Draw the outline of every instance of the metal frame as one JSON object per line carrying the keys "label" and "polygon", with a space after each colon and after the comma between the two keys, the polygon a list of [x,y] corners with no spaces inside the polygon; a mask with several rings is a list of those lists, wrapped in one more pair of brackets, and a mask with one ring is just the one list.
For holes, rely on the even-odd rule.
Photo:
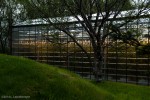
{"label": "metal frame", "polygon": [[[78,48],[71,40],[68,36],[63,36],[62,32],[58,31],[54,33],[61,37],[58,38],[59,43],[55,43],[49,42],[44,38],[42,37],[44,33],[44,35],[48,36],[50,31],[57,31],[53,29],[49,29],[47,30],[45,29],[47,25],[41,25],[43,24],[39,25],[29,25],[13,26],[12,41],[12,53],[13,55],[26,57],[44,63],[57,66],[62,68],[66,68],[80,75],[85,78],[92,79],[94,79],[94,76],[92,72],[93,68],[91,67],[89,63],[90,63],[84,53],[79,50]],[[136,52],[130,51],[127,49],[133,47],[126,44],[125,45],[125,49],[122,51],[118,49],[119,41],[115,41],[116,46],[116,50],[112,52],[112,50],[111,52],[112,47],[107,46],[106,50],[104,58],[105,58],[102,70],[103,70],[103,76],[105,80],[109,80],[119,82],[133,83],[135,84],[150,85],[150,55],[146,55],[145,57],[141,57],[136,54]],[[91,44],[88,40],[88,37],[84,36],[84,31],[82,27],[78,27],[76,26],[77,22],[75,22],[73,27],[69,28],[75,30],[79,28],[81,29],[80,32],[75,33],[82,36],[77,38],[83,46],[88,49],[88,53],[90,54],[92,59],[93,51],[92,53]],[[134,21],[138,23],[129,23],[126,27],[126,28],[131,27],[135,27],[136,25],[137,30],[143,25],[148,25],[145,27],[148,31],[147,34],[150,35],[150,18],[145,18],[149,21],[145,22]],[[48,38],[52,41],[55,41],[54,38]],[[150,39],[148,37],[148,43],[150,43]],[[106,42],[110,41],[108,38]],[[70,22],[71,24],[74,22]]]}

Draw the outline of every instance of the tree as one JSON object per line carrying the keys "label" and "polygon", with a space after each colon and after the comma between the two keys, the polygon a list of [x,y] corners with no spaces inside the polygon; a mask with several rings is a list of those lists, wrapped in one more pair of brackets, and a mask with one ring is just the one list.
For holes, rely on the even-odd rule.
{"label": "tree", "polygon": [[26,17],[23,16],[24,11],[21,6],[22,5],[17,5],[19,4],[15,1],[17,0],[10,0],[12,1],[6,0],[0,0],[0,52],[2,53],[6,53],[10,54],[11,52],[11,47],[12,41],[11,37],[12,33],[12,25],[16,23]]}
{"label": "tree", "polygon": [[[133,20],[139,18],[139,17],[150,16],[148,15],[147,15],[149,10],[148,7],[150,5],[150,1],[148,0],[137,0],[141,2],[136,2],[136,0],[42,0],[44,1],[36,0],[20,0],[21,2],[25,7],[28,13],[28,15],[37,15],[35,16],[30,16],[30,18],[37,18],[37,17],[42,19],[45,20],[56,29],[62,31],[70,37],[80,48],[88,57],[90,60],[90,57],[84,48],[78,42],[68,29],[68,26],[63,24],[65,22],[69,21],[71,17],[67,17],[65,16],[71,15],[74,19],[78,21],[90,37],[89,41],[91,42],[94,54],[94,59],[93,72],[95,73],[95,77],[96,81],[100,81],[102,78],[102,73],[103,53],[106,46],[105,45],[105,41],[110,35],[115,34],[122,35],[122,31],[124,35],[126,33],[129,35],[127,36],[131,36],[131,32],[127,31],[128,30],[124,31],[123,32],[121,28],[126,25]],[[117,24],[116,21],[120,21],[122,23]],[[131,43],[126,41],[126,39],[123,40],[127,43]],[[132,36],[132,41],[135,40]],[[58,24],[55,23],[60,23]]]}
{"label": "tree", "polygon": [[5,4],[5,1],[1,0],[0,3],[0,53],[5,53],[6,49],[6,45],[7,41],[6,43],[7,39],[7,37],[6,34],[7,36],[6,32],[7,30],[6,23],[4,23],[6,20],[4,12],[5,12],[5,6],[6,8]]}

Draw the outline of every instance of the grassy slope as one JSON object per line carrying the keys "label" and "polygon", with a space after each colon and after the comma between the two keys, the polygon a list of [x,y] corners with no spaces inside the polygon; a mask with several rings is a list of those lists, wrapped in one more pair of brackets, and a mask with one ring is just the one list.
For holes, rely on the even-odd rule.
{"label": "grassy slope", "polygon": [[12,57],[13,56],[0,55],[0,97],[3,96],[31,96],[32,100],[34,99],[37,100],[42,98],[46,99],[55,100],[104,100],[113,99],[112,95],[106,91],[97,87],[93,84],[86,80],[81,79],[81,78],[76,75],[64,70],[49,66],[45,64],[41,64],[37,62],[30,60],[22,58]]}
{"label": "grassy slope", "polygon": [[32,100],[41,100],[41,98],[53,100],[150,100],[150,87],[132,85],[130,84],[120,83],[110,82],[94,83],[94,84],[86,80],[81,79],[81,78],[74,74],[67,71],[50,66],[45,64],[41,64],[37,62],[30,60],[22,58],[12,57],[13,56],[0,55],[0,97],[3,96],[7,95],[12,96],[21,96],[19,95],[31,96]]}
{"label": "grassy slope", "polygon": [[95,84],[102,89],[109,91],[111,94],[115,95],[116,99],[115,97],[115,100],[150,100],[150,87],[144,86],[135,85],[131,84],[122,83],[110,82],[102,82],[104,83],[100,83],[96,84],[98,83]]}

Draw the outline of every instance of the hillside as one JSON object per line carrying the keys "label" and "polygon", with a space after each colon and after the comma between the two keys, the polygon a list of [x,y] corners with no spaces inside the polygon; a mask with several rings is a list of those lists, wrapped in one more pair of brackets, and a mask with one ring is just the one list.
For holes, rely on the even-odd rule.
{"label": "hillside", "polygon": [[78,76],[68,71],[44,64],[39,63],[31,60],[19,57],[15,57],[6,55],[0,55],[0,93],[1,99],[8,98],[23,98],[35,100],[43,99],[56,100],[106,100],[110,99],[113,100],[113,96],[111,94],[104,90],[97,87],[93,84],[86,80],[82,79]]}
{"label": "hillside", "polygon": [[38,62],[27,59],[21,57],[17,57],[5,55],[0,54],[0,100],[16,99],[16,98],[20,100],[51,100],[150,100],[150,87],[146,86],[140,86],[131,84],[123,83],[119,83],[106,81],[99,83],[92,82],[81,78],[77,75],[68,71],[45,64],[38,63]]}

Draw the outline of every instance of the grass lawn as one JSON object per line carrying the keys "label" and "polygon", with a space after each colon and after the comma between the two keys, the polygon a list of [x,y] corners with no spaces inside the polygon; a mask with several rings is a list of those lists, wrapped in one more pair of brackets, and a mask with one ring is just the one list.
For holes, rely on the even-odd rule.
{"label": "grass lawn", "polygon": [[[150,100],[150,88],[145,86],[139,86],[127,84],[111,82],[94,83],[87,80],[81,78],[77,75],[65,70],[44,64],[39,63],[25,58],[9,56],[0,54],[0,99],[4,99],[6,100],[10,98],[14,98],[18,96],[21,96],[30,97],[26,99],[35,100],[87,100]],[[24,97],[20,97],[21,99]]]}
{"label": "grass lawn", "polygon": [[150,87],[146,86],[142,86],[130,84],[122,83],[111,82],[107,81],[108,82],[97,83],[93,83],[95,84],[100,88],[105,90],[109,92],[110,93],[115,96],[115,100],[150,100]]}

